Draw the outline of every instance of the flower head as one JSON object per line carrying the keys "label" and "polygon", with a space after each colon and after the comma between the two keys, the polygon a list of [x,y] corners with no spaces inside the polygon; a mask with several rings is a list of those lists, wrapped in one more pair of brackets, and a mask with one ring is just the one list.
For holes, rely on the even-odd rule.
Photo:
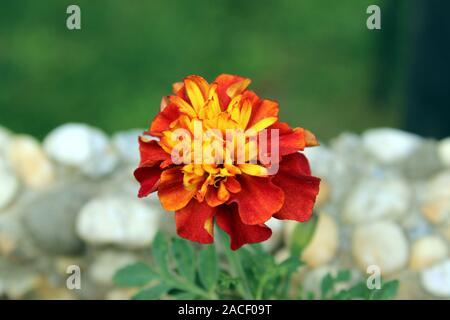
{"label": "flower head", "polygon": [[214,223],[231,237],[231,248],[235,250],[245,244],[266,241],[271,235],[271,230],[264,223],[272,218],[306,221],[311,217],[316,196],[318,192],[320,179],[312,176],[307,159],[301,152],[305,147],[318,145],[315,136],[304,128],[292,128],[278,120],[278,102],[259,98],[255,93],[247,89],[250,83],[249,79],[233,75],[221,74],[210,84],[200,76],[187,76],[183,82],[173,84],[173,95],[163,98],[160,111],[145,134],[156,138],[150,139],[143,136],[139,138],[141,161],[134,175],[140,183],[139,197],[144,197],[157,190],[163,208],[175,212],[177,232],[183,238],[206,244],[214,242]]}

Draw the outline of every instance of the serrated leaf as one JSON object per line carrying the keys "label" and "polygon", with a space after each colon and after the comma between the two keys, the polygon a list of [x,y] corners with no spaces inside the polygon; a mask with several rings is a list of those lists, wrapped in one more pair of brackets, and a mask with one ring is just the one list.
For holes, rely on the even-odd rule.
{"label": "serrated leaf", "polygon": [[318,219],[317,215],[313,215],[311,219],[307,222],[297,223],[292,234],[289,242],[289,246],[292,257],[293,256],[299,257],[303,251],[307,246],[310,242],[313,236],[316,229]]}
{"label": "serrated leaf", "polygon": [[321,285],[321,297],[322,299],[326,299],[327,295],[332,291],[334,284],[334,280],[331,274],[327,274],[322,280]]}
{"label": "serrated leaf", "polygon": [[209,291],[213,289],[216,284],[218,280],[219,274],[219,270],[216,251],[214,245],[208,245],[203,247],[199,254],[199,278],[204,288]]}
{"label": "serrated leaf", "polygon": [[153,300],[160,299],[162,295],[163,295],[168,292],[170,288],[167,286],[163,284],[159,284],[159,285],[144,289],[140,291],[132,297],[132,300]]}
{"label": "serrated leaf", "polygon": [[229,289],[234,286],[236,286],[239,281],[237,278],[234,278],[227,274],[222,272],[222,273],[219,274],[218,283],[219,286],[221,290]]}
{"label": "serrated leaf", "polygon": [[140,262],[134,264],[126,266],[122,268],[115,274],[113,278],[113,282],[118,286],[123,287],[133,287],[142,286],[148,284],[152,280],[157,279],[157,275],[147,264]]}
{"label": "serrated leaf", "polygon": [[168,242],[165,236],[160,232],[158,232],[153,242],[152,247],[152,255],[157,265],[159,270],[164,273],[168,273],[168,257],[169,249]]}
{"label": "serrated leaf", "polygon": [[194,252],[193,248],[189,242],[183,239],[179,238],[175,238],[173,242],[172,248],[172,252],[180,275],[181,275],[191,282],[195,282],[195,267],[196,269],[195,261]]}

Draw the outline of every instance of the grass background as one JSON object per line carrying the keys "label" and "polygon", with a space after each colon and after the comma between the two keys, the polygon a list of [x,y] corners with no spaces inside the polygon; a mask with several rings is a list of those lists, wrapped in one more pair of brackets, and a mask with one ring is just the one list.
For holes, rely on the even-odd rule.
{"label": "grass background", "polygon": [[[29,133],[41,138],[59,124],[72,121],[89,123],[110,132],[130,128],[148,126],[158,109],[161,96],[170,93],[171,84],[190,74],[199,74],[211,81],[220,73],[239,74],[253,79],[252,87],[260,96],[280,101],[282,119],[293,125],[309,128],[323,141],[345,130],[359,131],[373,126],[399,126],[401,122],[404,86],[402,55],[404,44],[403,20],[405,9],[397,4],[392,9],[392,1],[372,0],[279,0],[275,1],[255,0],[238,1],[224,0],[155,0],[149,1],[89,0],[63,1],[3,0],[0,6],[0,124],[17,132]],[[371,31],[366,28],[366,8],[371,4],[379,4],[382,10],[382,31]],[[66,6],[77,3],[81,9],[82,30],[72,32],[66,28]]]}

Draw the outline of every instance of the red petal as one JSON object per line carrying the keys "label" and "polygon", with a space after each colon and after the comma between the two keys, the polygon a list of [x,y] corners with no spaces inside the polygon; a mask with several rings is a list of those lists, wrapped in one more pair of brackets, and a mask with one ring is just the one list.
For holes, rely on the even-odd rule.
{"label": "red petal", "polygon": [[161,203],[164,208],[169,211],[174,211],[179,210],[186,206],[192,198],[196,192],[196,189],[188,190],[184,187],[183,182],[183,173],[179,167],[175,167],[166,170],[162,172],[158,189],[158,194]]}
{"label": "red petal", "polygon": [[213,218],[214,216],[213,209],[207,205],[205,201],[199,203],[196,199],[192,199],[186,207],[177,211],[175,216],[177,232],[179,236],[184,238],[204,244],[212,243],[214,239],[213,236]]}
{"label": "red petal", "polygon": [[142,167],[138,168],[134,171],[134,175],[137,180],[140,184],[140,188],[137,196],[141,198],[146,196],[155,191],[156,191],[162,170],[157,166],[152,167]]}
{"label": "red petal", "polygon": [[155,118],[152,123],[149,131],[151,135],[158,136],[160,136],[163,131],[168,130],[171,123],[177,119],[180,115],[180,113],[178,107],[174,104],[168,104],[163,110],[159,112]]}
{"label": "red petal", "polygon": [[281,209],[284,199],[283,191],[271,182],[270,178],[250,176],[244,174],[238,176],[238,180],[241,186],[242,191],[235,194],[232,194],[229,202],[235,202],[238,204],[239,212],[242,222],[246,224],[253,225],[264,223],[271,218],[273,214]]}
{"label": "red petal", "polygon": [[292,173],[298,175],[311,175],[311,171],[308,160],[307,159],[302,153],[297,152],[292,154],[284,156],[280,164],[280,171],[283,171],[287,173]]}
{"label": "red petal", "polygon": [[161,148],[156,140],[151,140],[147,141],[143,140],[146,138],[139,137],[139,148],[141,160],[139,167],[146,166],[152,166],[161,161],[166,161],[171,159],[171,156]]}
{"label": "red petal", "polygon": [[285,199],[281,210],[274,215],[275,218],[280,219],[296,220],[301,222],[306,221],[311,217],[316,197],[319,191],[320,179],[310,175],[310,170],[308,162],[305,156],[299,153],[294,153],[282,158],[280,165],[280,169],[272,181],[284,191]]}
{"label": "red petal", "polygon": [[260,121],[266,118],[273,117],[278,117],[279,108],[277,102],[269,100],[260,100],[253,104],[252,107],[252,111],[249,122],[248,121],[247,128],[249,128]]}
{"label": "red petal", "polygon": [[263,224],[253,225],[247,225],[242,222],[236,205],[224,205],[219,207],[216,216],[217,225],[229,235],[231,240],[231,249],[236,250],[245,244],[261,242],[267,240],[272,234],[272,230]]}
{"label": "red petal", "polygon": [[306,145],[305,136],[305,130],[302,128],[290,128],[288,124],[281,122],[277,122],[269,127],[267,133],[267,151],[270,155],[271,149],[271,129],[279,129],[279,138],[278,142],[279,148],[279,157],[297,152],[304,149]]}
{"label": "red petal", "polygon": [[233,75],[225,74],[220,74],[214,81],[217,85],[217,93],[219,98],[221,109],[224,110],[226,109],[231,99],[227,93],[228,88],[233,85],[239,82],[241,82],[247,80],[247,79],[242,77]]}
{"label": "red petal", "polygon": [[226,187],[229,192],[234,193],[240,192],[242,188],[241,187],[240,183],[237,180],[237,179],[231,176],[227,178],[227,179],[224,183]]}

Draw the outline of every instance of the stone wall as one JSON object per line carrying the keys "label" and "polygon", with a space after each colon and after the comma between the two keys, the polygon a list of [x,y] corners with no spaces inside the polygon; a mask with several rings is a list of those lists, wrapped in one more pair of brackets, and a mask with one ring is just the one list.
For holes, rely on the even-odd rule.
{"label": "stone wall", "polygon": [[[156,197],[138,199],[136,195],[138,186],[131,175],[138,161],[137,137],[143,130],[121,132],[109,137],[100,130],[83,124],[66,124],[50,132],[42,144],[33,137],[12,133],[0,127],[0,297],[15,299],[35,298],[40,299],[109,299],[128,298],[134,291],[113,288],[111,277],[118,268],[134,261],[151,259],[149,247],[158,228],[174,234],[173,215],[162,210]],[[323,274],[345,268],[352,269],[355,279],[365,278],[367,266],[378,265],[385,278],[398,278],[401,282],[399,298],[450,298],[450,139],[433,141],[393,129],[372,129],[360,135],[344,133],[329,143],[306,151],[314,174],[322,178],[321,191],[316,208],[319,219],[316,234],[301,258],[308,264],[297,273],[295,281],[301,281],[307,291],[317,291]],[[273,220],[268,222],[274,233],[273,237],[263,245],[279,259],[287,254],[286,244],[295,224]],[[67,268],[72,265],[80,265],[82,277],[82,290],[70,290],[66,289]]]}

